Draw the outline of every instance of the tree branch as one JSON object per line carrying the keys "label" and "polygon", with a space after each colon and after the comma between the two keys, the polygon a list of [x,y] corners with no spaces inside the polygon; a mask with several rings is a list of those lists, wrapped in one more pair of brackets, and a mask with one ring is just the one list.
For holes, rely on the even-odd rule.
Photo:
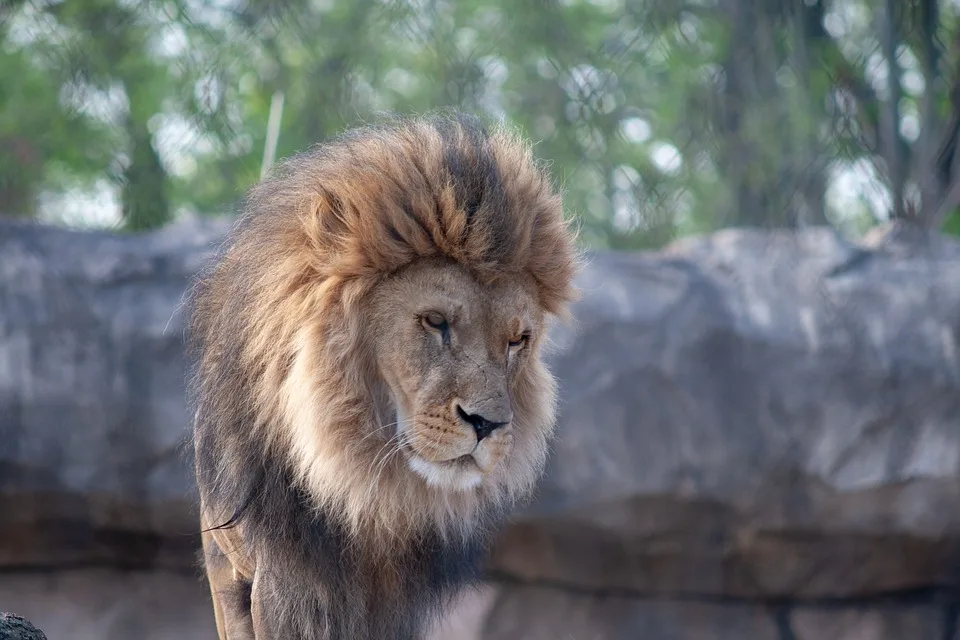
{"label": "tree branch", "polygon": [[876,153],[880,138],[879,123],[870,114],[867,109],[868,105],[878,105],[880,101],[876,93],[864,79],[864,74],[846,58],[833,39],[823,26],[823,10],[819,2],[809,5],[803,3],[804,20],[807,34],[819,54],[820,63],[830,77],[831,83],[848,91],[853,97],[857,105],[857,113],[864,147]]}
{"label": "tree branch", "polygon": [[900,111],[899,104],[903,94],[900,78],[901,69],[898,61],[897,50],[900,40],[894,13],[899,0],[886,0],[884,10],[880,15],[882,50],[888,64],[887,85],[889,95],[881,119],[881,135],[883,154],[890,180],[891,194],[893,208],[892,215],[896,218],[905,218],[904,196],[907,160],[903,153],[904,147],[899,131],[900,119]]}
{"label": "tree branch", "polygon": [[[953,44],[951,54],[954,70],[949,97],[951,112],[947,124],[942,130],[941,138],[935,155],[932,159],[932,163],[921,169],[925,174],[929,174],[936,183],[939,197],[930,201],[929,206],[925,203],[919,221],[925,228],[938,229],[948,216],[960,203],[960,149],[960,33],[958,33]],[[929,92],[933,85],[927,84]]]}
{"label": "tree branch", "polygon": [[938,142],[943,134],[944,123],[937,106],[942,94],[936,89],[939,76],[939,65],[942,54],[942,49],[936,36],[939,15],[938,0],[918,0],[917,8],[919,29],[918,35],[919,41],[914,45],[919,54],[920,67],[924,78],[924,90],[920,107],[921,127],[919,137],[913,146],[911,173],[920,186],[922,207],[918,215],[922,224],[931,211],[932,204],[939,200],[944,188],[943,179],[931,168],[937,159]]}

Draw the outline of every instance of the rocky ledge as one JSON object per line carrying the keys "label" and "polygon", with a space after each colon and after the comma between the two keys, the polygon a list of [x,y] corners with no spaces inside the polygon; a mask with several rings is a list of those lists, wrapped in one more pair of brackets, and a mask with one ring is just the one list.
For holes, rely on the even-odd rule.
{"label": "rocky ledge", "polygon": [[[471,620],[456,637],[710,639],[957,638],[960,569],[960,241],[892,226],[855,245],[822,228],[791,232],[733,230],[686,240],[656,252],[591,254],[573,327],[558,326],[550,359],[563,387],[559,435],[537,500],[516,512],[490,560],[488,585],[463,606]],[[0,569],[6,571],[0,595],[16,600],[15,578],[87,568],[147,572],[195,572],[196,529],[185,427],[182,295],[228,226],[222,221],[181,223],[159,232],[135,236],[69,231],[20,223],[0,223]],[[31,607],[15,609],[52,633],[54,628]]]}

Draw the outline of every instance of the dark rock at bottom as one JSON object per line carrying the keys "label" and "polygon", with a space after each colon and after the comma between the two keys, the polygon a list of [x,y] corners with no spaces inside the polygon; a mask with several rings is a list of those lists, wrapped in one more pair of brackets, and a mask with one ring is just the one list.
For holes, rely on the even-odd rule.
{"label": "dark rock at bottom", "polygon": [[47,640],[45,635],[31,623],[22,617],[11,613],[0,612],[0,640]]}

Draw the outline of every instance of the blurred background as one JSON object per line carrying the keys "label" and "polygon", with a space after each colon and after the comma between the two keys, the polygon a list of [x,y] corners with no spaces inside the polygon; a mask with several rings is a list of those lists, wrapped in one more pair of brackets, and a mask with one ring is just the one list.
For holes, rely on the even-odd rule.
{"label": "blurred background", "polygon": [[[5,1],[2,6],[0,191],[3,213],[76,226],[152,229],[187,215],[224,214],[260,176],[265,160],[290,155],[383,111],[418,112],[448,105],[507,120],[533,138],[567,190],[569,209],[584,220],[584,241],[596,247],[635,248],[661,244],[677,236],[743,224],[785,227],[831,224],[853,235],[892,217],[916,217],[928,226],[960,228],[951,204],[939,211],[955,172],[959,3],[930,1],[570,0],[421,0],[140,1],[127,0]],[[279,134],[274,151],[265,149],[273,115]]]}
{"label": "blurred background", "polygon": [[209,638],[214,636],[205,587],[194,564],[189,462],[177,449],[188,422],[183,397],[181,294],[229,225],[240,198],[274,162],[387,112],[412,113],[453,106],[519,127],[549,163],[591,254],[575,328],[560,328],[553,363],[565,391],[557,448],[537,502],[519,512],[494,553],[487,582],[445,622],[444,638],[747,638],[789,640],[960,638],[960,241],[960,3],[955,0],[0,0],[0,610],[23,614],[54,638]]}

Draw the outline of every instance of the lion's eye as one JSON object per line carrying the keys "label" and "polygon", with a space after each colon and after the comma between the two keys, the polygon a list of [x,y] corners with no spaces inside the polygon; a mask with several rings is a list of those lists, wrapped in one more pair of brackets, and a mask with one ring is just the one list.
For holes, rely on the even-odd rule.
{"label": "lion's eye", "polygon": [[449,330],[449,325],[447,320],[442,314],[435,312],[427,312],[421,316],[421,322],[425,329],[439,332],[445,335]]}
{"label": "lion's eye", "polygon": [[523,334],[518,337],[508,342],[511,351],[517,351],[522,348],[526,345],[529,339],[529,334]]}

